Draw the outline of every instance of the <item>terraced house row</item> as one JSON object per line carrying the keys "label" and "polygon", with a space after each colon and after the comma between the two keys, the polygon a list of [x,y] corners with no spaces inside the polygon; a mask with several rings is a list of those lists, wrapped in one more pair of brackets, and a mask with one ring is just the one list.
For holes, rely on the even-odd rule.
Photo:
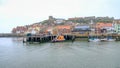
{"label": "terraced house row", "polygon": [[[60,18],[54,18],[50,16],[49,19],[42,22],[37,23],[30,25],[23,26],[19,26],[15,28],[13,28],[12,33],[27,34],[27,33],[36,34],[55,34],[53,35],[60,34],[72,34],[70,33],[77,34],[84,34],[82,35],[89,34],[120,34],[120,21],[119,19],[111,21],[112,22],[93,22],[93,20],[91,20],[87,23],[81,23],[74,21],[71,21],[71,19],[69,21],[69,19],[67,20]],[[74,20],[74,18],[72,18],[72,20]]]}

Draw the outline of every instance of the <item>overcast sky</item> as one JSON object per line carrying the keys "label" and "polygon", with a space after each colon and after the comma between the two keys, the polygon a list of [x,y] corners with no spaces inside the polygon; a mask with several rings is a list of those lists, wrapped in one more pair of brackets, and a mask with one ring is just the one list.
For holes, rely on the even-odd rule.
{"label": "overcast sky", "polygon": [[118,18],[120,18],[120,0],[0,0],[0,33],[6,33],[11,32],[12,28],[16,27],[17,26],[21,26],[30,24],[48,19],[48,16],[52,15],[53,16],[57,18],[65,18],[65,19],[73,17],[96,16],[108,16]]}

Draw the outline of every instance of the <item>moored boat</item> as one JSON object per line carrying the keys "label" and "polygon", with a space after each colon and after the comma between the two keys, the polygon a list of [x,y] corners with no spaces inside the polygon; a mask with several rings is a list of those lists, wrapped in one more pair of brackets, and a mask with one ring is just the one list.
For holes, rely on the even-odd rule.
{"label": "moored boat", "polygon": [[51,41],[54,42],[61,42],[65,41],[65,40],[64,36],[60,35],[58,36]]}
{"label": "moored boat", "polygon": [[101,40],[97,38],[93,38],[95,39],[89,39],[89,42],[99,42]]}
{"label": "moored boat", "polygon": [[108,41],[116,41],[116,39],[108,39]]}
{"label": "moored boat", "polygon": [[107,39],[107,41],[116,41],[116,39],[112,38],[114,37],[108,36]]}
{"label": "moored boat", "polygon": [[102,41],[115,41],[117,39],[115,39],[110,36],[100,39]]}
{"label": "moored boat", "polygon": [[88,41],[91,42],[99,42],[101,40],[97,37],[89,37]]}
{"label": "moored boat", "polygon": [[101,39],[99,40],[101,41],[108,41],[107,38],[103,38]]}

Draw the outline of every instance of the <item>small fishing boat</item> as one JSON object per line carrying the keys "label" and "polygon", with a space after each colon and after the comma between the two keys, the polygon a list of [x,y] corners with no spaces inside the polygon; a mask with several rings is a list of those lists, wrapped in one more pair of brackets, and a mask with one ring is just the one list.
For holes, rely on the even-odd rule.
{"label": "small fishing boat", "polygon": [[95,39],[89,39],[89,42],[99,42],[101,40],[97,38],[93,38]]}
{"label": "small fishing boat", "polygon": [[109,36],[107,37],[99,39],[102,41],[113,41],[117,40],[111,37],[113,36]]}
{"label": "small fishing boat", "polygon": [[101,40],[99,38],[95,37],[89,37],[88,41],[91,42],[99,42]]}
{"label": "small fishing boat", "polygon": [[108,39],[108,41],[116,41],[116,39]]}
{"label": "small fishing boat", "polygon": [[65,41],[65,40],[64,36],[60,35],[58,36],[51,41],[54,42],[61,42]]}
{"label": "small fishing boat", "polygon": [[115,41],[117,40],[111,37],[113,36],[108,36],[107,39],[107,41]]}
{"label": "small fishing boat", "polygon": [[108,41],[107,38],[101,38],[100,41]]}

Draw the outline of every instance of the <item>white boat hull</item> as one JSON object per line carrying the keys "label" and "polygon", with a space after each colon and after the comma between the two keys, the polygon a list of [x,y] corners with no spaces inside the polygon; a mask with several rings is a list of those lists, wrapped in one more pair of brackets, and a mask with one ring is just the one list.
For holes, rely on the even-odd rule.
{"label": "white boat hull", "polygon": [[104,38],[106,39],[99,39],[102,41],[115,41],[115,39],[110,39]]}
{"label": "white boat hull", "polygon": [[108,41],[107,38],[102,38],[104,39],[100,39],[100,41]]}
{"label": "white boat hull", "polygon": [[89,39],[90,42],[99,42],[101,40],[99,39]]}
{"label": "white boat hull", "polygon": [[115,41],[115,39],[109,39],[106,41]]}

